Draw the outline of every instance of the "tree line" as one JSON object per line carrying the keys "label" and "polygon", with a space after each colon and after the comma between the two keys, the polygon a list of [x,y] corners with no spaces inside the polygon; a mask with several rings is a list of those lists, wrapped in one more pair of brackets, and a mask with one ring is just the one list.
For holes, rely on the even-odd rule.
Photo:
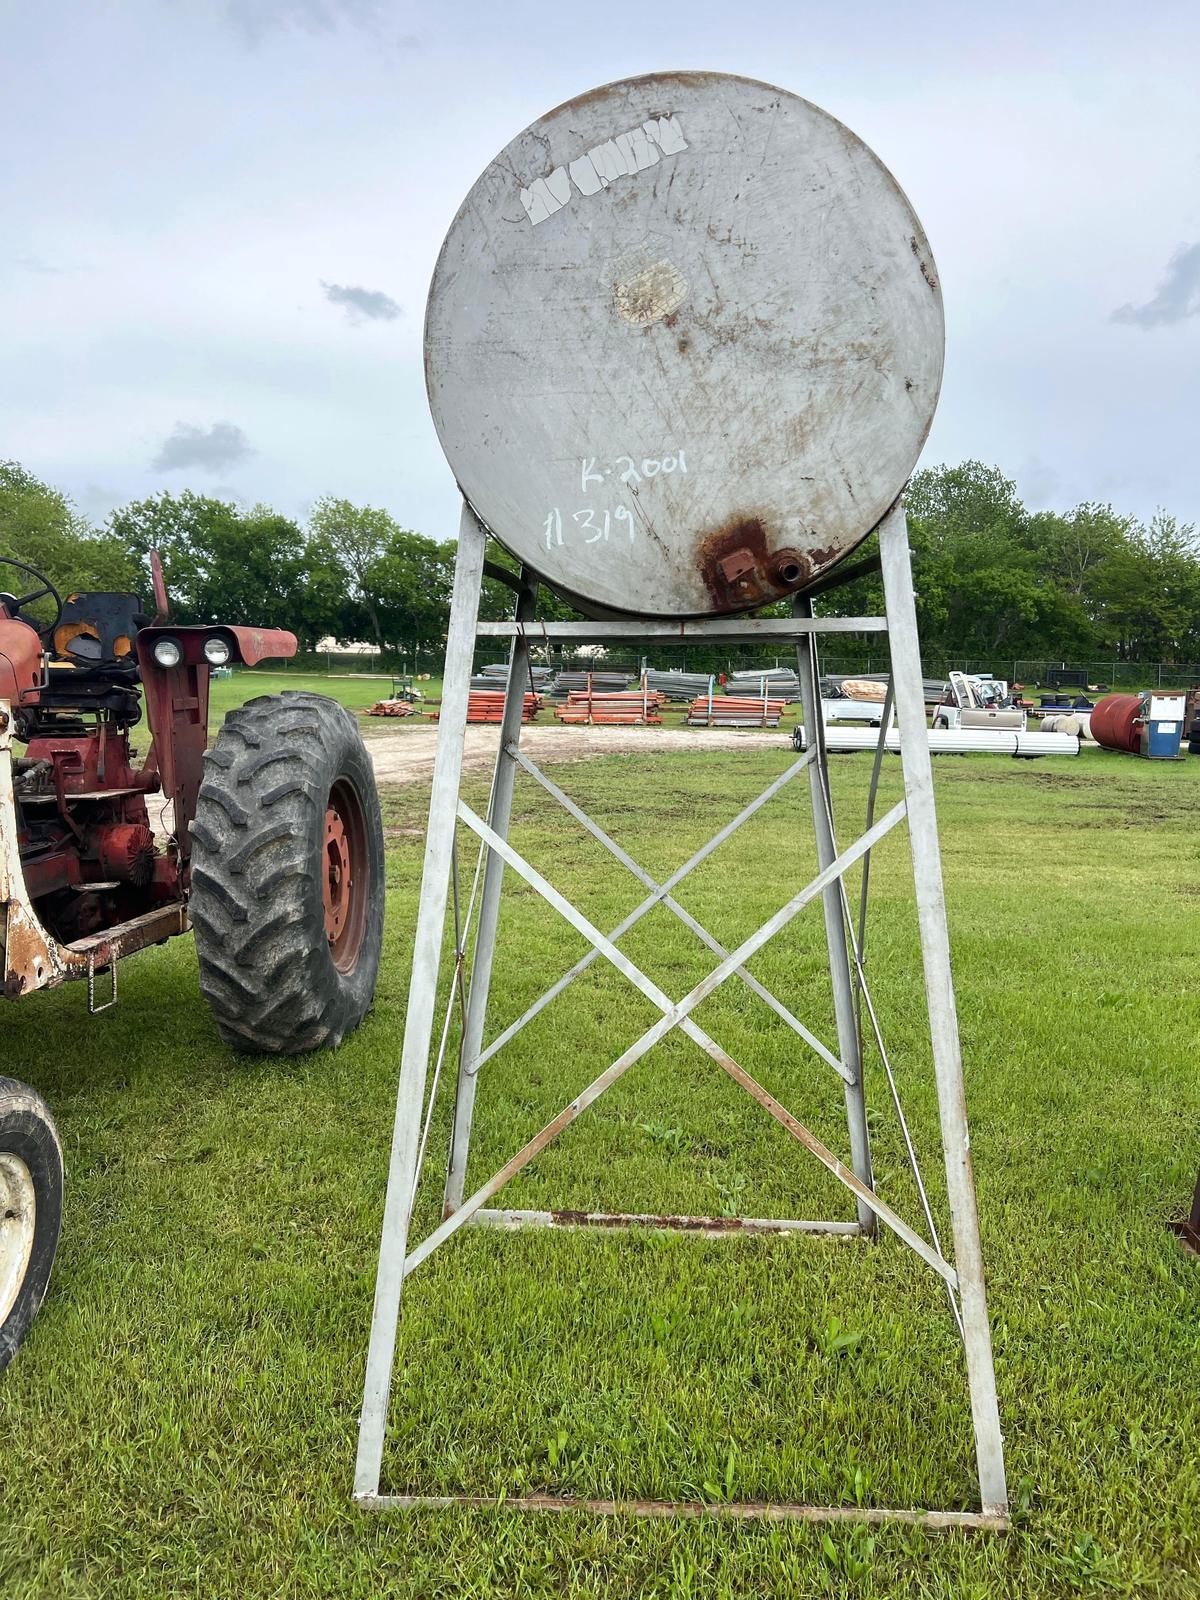
{"label": "tree line", "polygon": [[[906,494],[917,608],[926,659],[951,658],[1193,663],[1200,660],[1200,540],[1194,527],[1161,510],[1147,522],[1098,502],[1083,502],[1067,512],[1031,511],[1020,500],[1014,483],[997,468],[972,460],[959,465],[927,468],[915,473]],[[879,579],[866,578],[833,593],[824,604],[841,615],[876,614],[883,606]]]}
{"label": "tree line", "polygon": [[[175,617],[181,622],[241,622],[290,628],[308,651],[322,638],[372,643],[385,653],[429,660],[440,653],[447,629],[455,546],[401,527],[388,512],[329,497],[317,501],[304,525],[262,504],[248,508],[190,491],[163,493],[120,507],[94,527],[61,492],[10,461],[0,464],[0,552],[43,570],[64,594],[89,589],[127,589],[149,595],[149,550],[160,550]],[[1195,528],[1162,511],[1145,522],[1097,502],[1086,502],[1065,513],[1029,510],[1000,469],[973,461],[919,470],[906,494],[923,650],[928,658],[1108,659],[1131,662],[1200,661],[1200,543]],[[879,578],[869,574],[822,598],[821,610],[843,615],[879,614],[883,603]],[[486,580],[482,615],[503,618],[511,611],[511,594],[500,581]],[[539,607],[545,617],[570,617],[571,610],[543,589]],[[501,550],[492,558],[515,572],[515,562]],[[11,587],[0,568],[0,589]]]}

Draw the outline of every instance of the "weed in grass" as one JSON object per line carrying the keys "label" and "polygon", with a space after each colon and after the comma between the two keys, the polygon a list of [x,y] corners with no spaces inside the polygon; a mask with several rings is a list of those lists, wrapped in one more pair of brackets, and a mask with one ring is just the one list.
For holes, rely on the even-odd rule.
{"label": "weed in grass", "polygon": [[735,1338],[742,1335],[757,1316],[757,1307],[749,1300],[737,1300],[725,1307],[725,1319],[730,1331]]}
{"label": "weed in grass", "polygon": [[1014,1487],[1010,1489],[1010,1517],[1015,1527],[1027,1522],[1032,1515],[1034,1502],[1034,1482],[1028,1475],[1021,1477]]}
{"label": "weed in grass", "polygon": [[1089,1531],[1076,1534],[1068,1548],[1056,1557],[1057,1563],[1071,1587],[1083,1590],[1114,1587],[1120,1578],[1119,1563],[1114,1555],[1105,1552],[1095,1537]]}
{"label": "weed in grass", "polygon": [[842,1463],[843,1502],[848,1501],[861,1509],[869,1502],[871,1483],[871,1474],[855,1460]]}
{"label": "weed in grass", "polygon": [[830,1573],[854,1586],[862,1583],[872,1574],[877,1540],[864,1525],[854,1524],[845,1534],[837,1536],[827,1531],[822,1535],[820,1545],[822,1556]]}
{"label": "weed in grass", "polygon": [[680,1126],[651,1122],[640,1122],[635,1125],[655,1144],[676,1154],[685,1153],[692,1148],[693,1140]]}
{"label": "weed in grass", "polygon": [[649,1313],[649,1324],[654,1344],[665,1345],[672,1337],[687,1326],[689,1311],[687,1297],[681,1292],[671,1292]]}
{"label": "weed in grass", "polygon": [[816,1338],[817,1347],[825,1357],[840,1357],[855,1351],[862,1342],[863,1334],[861,1330],[852,1330],[845,1327],[839,1317],[831,1314],[828,1318],[823,1328],[819,1329]]}
{"label": "weed in grass", "polygon": [[669,1589],[660,1592],[667,1592],[677,1600],[692,1600],[702,1592],[699,1586],[700,1575],[694,1560],[689,1554],[674,1549],[671,1553],[671,1581]]}
{"label": "weed in grass", "polygon": [[747,1186],[746,1176],[735,1171],[723,1173],[710,1169],[708,1176],[708,1181],[716,1196],[717,1202],[717,1214],[724,1218],[733,1218],[743,1214],[745,1193]]}
{"label": "weed in grass", "polygon": [[738,1460],[736,1448],[730,1445],[725,1455],[723,1470],[705,1477],[702,1485],[703,1497],[711,1502],[728,1502],[735,1499],[738,1479],[737,1464]]}
{"label": "weed in grass", "polygon": [[546,1458],[552,1475],[556,1480],[563,1475],[571,1458],[570,1435],[565,1429],[560,1429],[546,1444],[545,1450]]}

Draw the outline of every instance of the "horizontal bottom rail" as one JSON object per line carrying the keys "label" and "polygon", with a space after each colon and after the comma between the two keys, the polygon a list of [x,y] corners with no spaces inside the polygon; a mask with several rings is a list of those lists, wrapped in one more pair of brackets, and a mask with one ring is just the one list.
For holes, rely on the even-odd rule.
{"label": "horizontal bottom rail", "polygon": [[1012,1524],[1006,1512],[937,1511],[812,1505],[796,1503],[584,1499],[553,1495],[512,1496],[365,1494],[356,1496],[356,1505],[367,1511],[442,1509],[485,1509],[499,1511],[570,1513],[667,1519],[702,1518],[780,1522],[867,1524],[871,1525],[902,1524],[935,1531],[1007,1532]]}
{"label": "horizontal bottom rail", "polygon": [[586,1228],[613,1230],[639,1228],[680,1233],[703,1238],[721,1238],[751,1235],[780,1235],[801,1234],[831,1236],[837,1238],[870,1237],[858,1222],[818,1220],[589,1212],[559,1208],[549,1210],[498,1209],[480,1209],[471,1219],[471,1225],[510,1231],[528,1227],[568,1230]]}

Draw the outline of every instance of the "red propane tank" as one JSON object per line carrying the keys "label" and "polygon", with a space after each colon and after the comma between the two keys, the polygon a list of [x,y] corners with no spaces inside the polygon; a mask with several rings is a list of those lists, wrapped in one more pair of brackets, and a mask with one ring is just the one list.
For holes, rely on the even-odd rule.
{"label": "red propane tank", "polygon": [[1099,700],[1090,714],[1091,736],[1101,745],[1110,749],[1135,753],[1140,753],[1141,728],[1135,726],[1141,714],[1141,698],[1134,694],[1109,694]]}

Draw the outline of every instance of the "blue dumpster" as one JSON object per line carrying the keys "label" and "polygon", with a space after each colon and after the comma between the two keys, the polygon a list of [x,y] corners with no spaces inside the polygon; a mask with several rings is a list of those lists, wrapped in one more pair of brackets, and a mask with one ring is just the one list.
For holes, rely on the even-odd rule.
{"label": "blue dumpster", "polygon": [[1147,698],[1149,704],[1145,708],[1145,723],[1142,738],[1142,754],[1150,758],[1171,759],[1178,757],[1183,728],[1185,709],[1185,696],[1181,694],[1167,694],[1151,691]]}

